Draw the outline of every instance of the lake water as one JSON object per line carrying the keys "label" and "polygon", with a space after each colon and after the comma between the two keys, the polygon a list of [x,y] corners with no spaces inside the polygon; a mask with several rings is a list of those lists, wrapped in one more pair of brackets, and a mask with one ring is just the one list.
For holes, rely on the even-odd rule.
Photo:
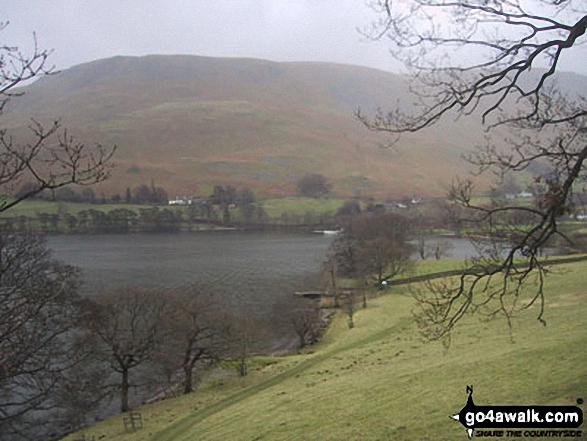
{"label": "lake water", "polygon": [[[319,234],[292,234],[257,232],[218,231],[186,233],[110,235],[71,235],[49,236],[46,241],[57,259],[81,268],[84,282],[83,293],[89,296],[96,295],[103,291],[131,285],[166,290],[196,282],[220,298],[227,307],[257,315],[256,326],[270,333],[261,348],[268,350],[279,350],[292,348],[296,340],[295,334],[285,326],[274,326],[280,317],[274,306],[285,296],[292,296],[295,291],[320,289],[319,272],[333,237]],[[444,258],[463,258],[475,255],[476,250],[467,239],[431,237],[426,239],[426,244],[433,249],[438,243],[444,248],[448,245]],[[117,403],[113,402],[99,411],[107,415],[116,412]],[[147,396],[137,392],[130,399],[135,405]]]}
{"label": "lake water", "polygon": [[[317,234],[295,234],[231,231],[212,231],[187,233],[110,235],[64,235],[47,237],[48,244],[57,259],[81,268],[84,282],[83,293],[90,296],[106,291],[127,286],[137,286],[164,290],[178,288],[194,283],[201,287],[229,309],[256,315],[259,320],[259,326],[268,329],[275,326],[281,315],[276,308],[284,297],[291,296],[297,291],[315,291],[321,288],[319,273],[333,236]],[[450,237],[428,237],[425,244],[432,250],[439,244],[445,251],[443,258],[465,258],[478,254],[475,248],[467,239]],[[291,345],[291,331],[270,329],[274,347]],[[418,253],[414,253],[414,260],[419,259]]]}
{"label": "lake water", "polygon": [[[277,296],[288,295],[300,290],[316,290],[320,265],[324,261],[333,236],[314,234],[295,234],[231,231],[185,233],[108,235],[71,235],[51,236],[47,238],[48,244],[57,259],[82,269],[84,281],[84,293],[90,296],[103,291],[132,285],[141,287],[166,289],[196,283],[221,296],[229,303],[239,307],[255,309],[272,302]],[[476,249],[466,238],[444,237],[430,237],[426,239],[427,248],[434,249],[438,243],[445,251],[442,257],[451,258],[465,258],[478,254]],[[414,259],[419,259],[418,253],[414,253]]]}
{"label": "lake water", "polygon": [[153,288],[168,288],[198,282],[226,291],[257,292],[268,287],[278,291],[291,291],[290,285],[296,280],[302,280],[316,274],[331,242],[330,237],[314,234],[247,233],[232,231],[166,234],[78,235],[49,236],[47,241],[56,258],[66,263],[75,265],[82,269],[85,282],[84,291],[88,294],[117,287],[132,285]]}
{"label": "lake water", "polygon": [[316,289],[319,271],[332,238],[317,234],[251,233],[232,231],[170,234],[84,235],[51,236],[47,238],[48,245],[53,251],[56,259],[82,268],[84,284],[83,293],[91,296],[107,290],[133,285],[149,288],[169,289],[195,283],[212,293],[229,307],[266,317],[280,297],[293,295],[295,291]]}

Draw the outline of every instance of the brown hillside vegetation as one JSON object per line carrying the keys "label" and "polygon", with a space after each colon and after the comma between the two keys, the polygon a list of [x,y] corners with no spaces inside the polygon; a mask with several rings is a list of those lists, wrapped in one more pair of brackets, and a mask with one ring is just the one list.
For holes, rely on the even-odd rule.
{"label": "brown hillside vegetation", "polygon": [[410,103],[407,83],[402,77],[373,69],[325,63],[279,63],[260,60],[177,56],[149,56],[145,57],[117,57],[77,66],[42,79],[24,89],[26,95],[12,100],[4,116],[6,125],[13,128],[20,139],[25,136],[24,128],[31,117],[46,123],[58,118],[80,141],[118,144],[115,175],[99,191],[124,193],[124,188],[154,181],[173,195],[206,193],[213,184],[249,187],[267,195],[293,194],[298,179],[308,173],[323,173],[333,183],[333,192],[341,195],[410,196],[443,196],[454,175],[468,173],[461,155],[483,140],[482,128],[473,121],[443,122],[429,131],[403,137],[397,144],[387,148],[388,138],[368,131],[353,116],[357,108],[371,113],[378,107],[390,109],[399,101]]}

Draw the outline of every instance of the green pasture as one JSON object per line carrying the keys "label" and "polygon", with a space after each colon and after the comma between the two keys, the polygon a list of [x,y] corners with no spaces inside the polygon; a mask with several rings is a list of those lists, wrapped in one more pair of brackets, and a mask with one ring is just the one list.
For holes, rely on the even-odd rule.
{"label": "green pasture", "polygon": [[[466,440],[465,430],[459,423],[449,419],[449,415],[457,412],[466,404],[465,386],[473,385],[477,405],[575,405],[577,399],[587,397],[587,331],[583,323],[587,315],[585,262],[555,266],[546,283],[546,327],[536,321],[537,307],[521,313],[514,320],[511,335],[504,319],[482,320],[478,316],[464,318],[452,338],[452,344],[447,352],[440,343],[424,343],[410,314],[415,305],[407,286],[393,287],[388,294],[371,299],[367,308],[359,310],[355,316],[355,328],[348,329],[344,315],[336,316],[322,342],[303,353],[291,356],[259,358],[249,376],[240,379],[225,369],[218,371],[193,394],[140,407],[145,427],[134,432],[125,432],[121,415],[111,418],[88,429],[86,435],[98,439],[138,441],[197,440]],[[67,437],[69,441],[76,439],[78,434]]]}
{"label": "green pasture", "polygon": [[268,199],[263,202],[263,207],[270,218],[275,218],[280,217],[282,213],[289,213],[297,215],[303,215],[308,212],[312,212],[316,214],[334,214],[344,203],[346,199],[334,198],[321,198],[319,199],[303,197],[285,197],[281,198],[274,198]]}

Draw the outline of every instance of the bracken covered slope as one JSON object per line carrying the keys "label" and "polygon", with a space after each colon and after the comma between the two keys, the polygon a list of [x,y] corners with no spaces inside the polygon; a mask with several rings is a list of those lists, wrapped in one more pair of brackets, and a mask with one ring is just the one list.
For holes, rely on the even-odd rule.
{"label": "bracken covered slope", "polygon": [[204,194],[215,184],[249,187],[268,195],[292,194],[295,190],[296,181],[306,173],[323,173],[333,184],[333,191],[341,195],[412,196],[443,195],[453,176],[468,173],[460,156],[482,141],[483,132],[477,122],[447,121],[425,132],[405,137],[389,148],[388,137],[367,131],[353,115],[360,108],[368,113],[378,108],[391,109],[399,103],[411,103],[406,79],[393,74],[361,67],[323,63],[280,63],[251,59],[212,58],[191,56],[147,56],[142,57],[116,57],[80,65],[42,79],[24,89],[25,95],[13,99],[2,118],[2,124],[15,129],[16,140],[24,140],[23,130],[32,117],[46,123],[58,118],[80,141],[118,145],[116,170],[112,179],[103,184],[102,191],[123,193],[125,188],[154,181],[172,194]]}

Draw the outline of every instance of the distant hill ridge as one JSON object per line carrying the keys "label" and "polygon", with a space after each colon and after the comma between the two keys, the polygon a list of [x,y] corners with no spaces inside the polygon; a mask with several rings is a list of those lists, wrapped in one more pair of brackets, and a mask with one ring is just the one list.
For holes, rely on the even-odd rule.
{"label": "distant hill ridge", "polygon": [[[459,158],[482,139],[482,129],[476,124],[458,124],[448,121],[424,132],[404,137],[391,148],[379,148],[388,144],[386,135],[370,133],[353,116],[358,107],[370,113],[377,108],[391,108],[398,102],[411,102],[406,81],[400,76],[369,68],[327,63],[282,63],[253,59],[153,55],[141,57],[116,57],[82,64],[44,78],[25,88],[25,96],[13,99],[3,117],[3,123],[20,133],[32,118],[47,122],[58,118],[81,141],[118,144],[116,174],[101,189],[108,194],[154,180],[171,194],[206,194],[214,184],[249,187],[269,196],[295,193],[297,179],[308,173],[323,173],[333,184],[333,191],[341,195],[410,196],[442,196],[454,175],[466,173],[466,164]],[[571,75],[568,82],[579,85],[584,77]]]}

